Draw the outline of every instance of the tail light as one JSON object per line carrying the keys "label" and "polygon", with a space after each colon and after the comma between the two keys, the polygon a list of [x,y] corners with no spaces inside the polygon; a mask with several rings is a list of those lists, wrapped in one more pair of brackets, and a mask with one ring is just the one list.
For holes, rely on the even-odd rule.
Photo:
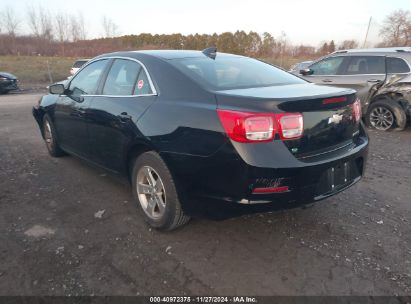
{"label": "tail light", "polygon": [[278,114],[274,114],[276,115],[279,128],[279,130],[280,138],[284,140],[300,138],[302,136],[303,132],[303,118],[302,114],[298,113],[282,113]]}
{"label": "tail light", "polygon": [[357,98],[353,104],[352,105],[352,111],[353,119],[355,122],[359,122],[362,116],[362,112],[360,99]]}
{"label": "tail light", "polygon": [[282,113],[278,114],[270,113],[262,113],[244,112],[224,110],[218,109],[217,111],[223,127],[227,135],[233,140],[239,142],[265,142],[272,141],[277,133],[278,133],[282,140],[295,139],[301,137],[303,133],[303,116],[299,113]]}

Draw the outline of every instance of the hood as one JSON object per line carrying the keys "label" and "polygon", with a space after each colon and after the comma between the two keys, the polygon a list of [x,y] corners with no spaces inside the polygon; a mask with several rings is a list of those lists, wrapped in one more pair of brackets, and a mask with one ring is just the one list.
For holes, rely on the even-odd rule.
{"label": "hood", "polygon": [[0,77],[3,77],[11,79],[17,79],[17,77],[10,73],[4,72],[0,72]]}

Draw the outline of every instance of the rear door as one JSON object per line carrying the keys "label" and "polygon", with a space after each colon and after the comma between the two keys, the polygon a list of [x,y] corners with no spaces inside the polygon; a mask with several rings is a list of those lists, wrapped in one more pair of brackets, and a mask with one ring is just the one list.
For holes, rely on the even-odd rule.
{"label": "rear door", "polygon": [[357,91],[357,95],[361,100],[365,100],[371,87],[376,84],[384,80],[385,76],[385,56],[348,56],[346,64],[343,65],[340,72],[340,76],[334,81],[333,85],[341,87],[351,88]]}
{"label": "rear door", "polygon": [[88,129],[91,147],[92,159],[98,164],[114,171],[122,172],[126,169],[124,162],[129,145],[142,136],[136,126],[137,120],[156,99],[156,93],[145,67],[140,62],[130,59],[116,58],[113,62],[105,80],[102,83],[99,91],[99,95],[95,96],[89,110],[89,116]]}
{"label": "rear door", "polygon": [[88,109],[99,84],[107,64],[107,59],[94,62],[87,66],[74,77],[70,83],[67,95],[60,96],[56,104],[54,115],[54,122],[57,132],[58,139],[62,147],[70,152],[86,158],[90,157],[90,151],[88,142],[87,129]]}

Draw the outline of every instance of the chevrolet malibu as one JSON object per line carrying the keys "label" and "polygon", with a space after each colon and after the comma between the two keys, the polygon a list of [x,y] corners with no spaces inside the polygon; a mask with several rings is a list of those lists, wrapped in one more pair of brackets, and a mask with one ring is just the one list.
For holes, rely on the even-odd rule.
{"label": "chevrolet malibu", "polygon": [[360,180],[364,172],[367,155],[368,138],[361,121],[361,107],[354,90],[320,86],[305,81],[266,63],[246,57],[220,53],[213,47],[202,51],[150,51],[120,52],[102,55],[90,61],[69,81],[49,86],[50,94],[43,97],[32,110],[50,155],[56,158],[67,153],[129,178],[134,196],[144,218],[152,227],[163,230],[173,230],[189,221],[194,202],[211,200],[230,204],[279,203],[303,203],[321,200],[348,188]]}

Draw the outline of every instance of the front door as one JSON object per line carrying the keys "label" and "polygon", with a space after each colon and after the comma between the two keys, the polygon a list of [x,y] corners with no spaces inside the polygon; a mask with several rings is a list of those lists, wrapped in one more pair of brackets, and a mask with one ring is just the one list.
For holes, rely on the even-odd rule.
{"label": "front door", "polygon": [[66,90],[66,95],[59,96],[54,113],[55,118],[54,121],[57,133],[57,137],[62,148],[73,154],[86,158],[90,156],[90,147],[88,141],[88,132],[87,128],[88,112],[89,108],[94,97],[92,96],[97,90],[99,83],[107,64],[107,59],[94,62],[88,65],[77,74],[72,80]]}
{"label": "front door", "polygon": [[129,59],[119,59],[114,60],[106,79],[101,88],[101,95],[95,97],[90,106],[88,113],[88,128],[92,158],[98,164],[114,171],[123,172],[128,169],[125,160],[128,147],[142,136],[136,126],[138,120],[147,109],[156,99],[155,91],[144,68],[139,62]]}

